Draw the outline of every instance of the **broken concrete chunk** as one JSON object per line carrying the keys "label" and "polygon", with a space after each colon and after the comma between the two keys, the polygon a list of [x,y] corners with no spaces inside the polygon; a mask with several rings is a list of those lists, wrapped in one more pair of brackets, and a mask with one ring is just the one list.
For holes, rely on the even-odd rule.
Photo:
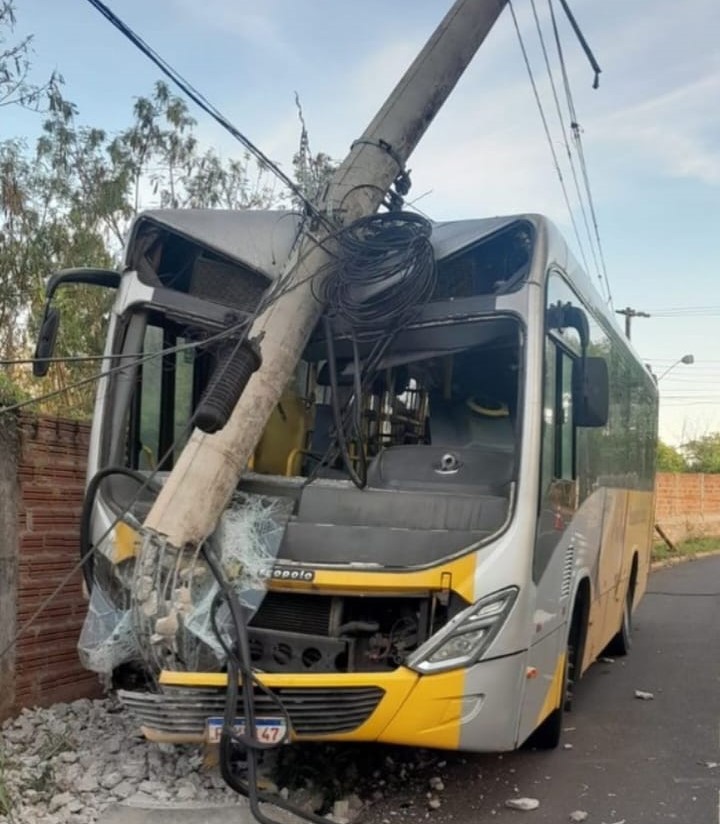
{"label": "broken concrete chunk", "polygon": [[139,576],[134,586],[135,592],[135,596],[138,602],[143,603],[149,598],[154,588],[154,582],[152,577],[148,575]]}
{"label": "broken concrete chunk", "polygon": [[436,797],[431,797],[428,802],[428,807],[431,809],[439,809],[441,805],[440,799]]}
{"label": "broken concrete chunk", "polygon": [[570,813],[569,817],[570,821],[575,822],[581,822],[585,821],[588,817],[588,812],[581,810],[577,810]]}
{"label": "broken concrete chunk", "polygon": [[524,797],[512,799],[506,800],[505,805],[508,808],[526,811],[536,810],[540,805],[539,799]]}
{"label": "broken concrete chunk", "polygon": [[444,784],[442,780],[439,776],[434,776],[429,779],[429,785],[431,789],[438,791],[444,790]]}
{"label": "broken concrete chunk", "polygon": [[641,690],[635,690],[634,694],[635,698],[642,700],[654,700],[654,693]]}
{"label": "broken concrete chunk", "polygon": [[155,623],[155,633],[168,638],[171,638],[175,636],[178,630],[179,626],[177,614],[175,610],[171,610],[168,615],[157,619]]}

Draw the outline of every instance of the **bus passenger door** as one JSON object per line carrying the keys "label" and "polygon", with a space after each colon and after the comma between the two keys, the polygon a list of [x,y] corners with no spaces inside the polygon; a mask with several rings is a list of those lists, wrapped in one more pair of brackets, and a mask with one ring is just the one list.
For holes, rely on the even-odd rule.
{"label": "bus passenger door", "polygon": [[[592,534],[598,535],[597,524],[584,524],[584,513],[578,511],[578,489],[575,454],[576,449],[572,394],[573,355],[549,334],[546,338],[542,417],[541,487],[533,562],[533,580],[537,588],[532,635],[527,664],[534,677],[526,681],[526,689],[519,721],[518,743],[522,742],[557,705],[559,682],[563,671],[565,644],[565,626],[571,610],[572,585],[579,556],[584,559]],[[597,517],[602,518],[602,507]]]}

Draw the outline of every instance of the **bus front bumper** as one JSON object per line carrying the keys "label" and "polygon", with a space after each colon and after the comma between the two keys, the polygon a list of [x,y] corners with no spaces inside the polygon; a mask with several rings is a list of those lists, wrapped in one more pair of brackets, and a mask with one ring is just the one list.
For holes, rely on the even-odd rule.
{"label": "bus front bumper", "polygon": [[[404,667],[385,673],[309,674],[261,674],[261,682],[282,704],[291,720],[291,741],[374,741],[406,745],[477,751],[501,751],[515,747],[518,712],[522,693],[525,653],[481,662],[469,668],[424,676]],[[164,671],[159,678],[161,692],[119,691],[121,700],[140,722],[144,734],[149,740],[174,743],[205,743],[207,718],[223,716],[227,681],[226,674],[190,673]],[[278,703],[256,688],[255,705],[258,716],[279,716]]]}

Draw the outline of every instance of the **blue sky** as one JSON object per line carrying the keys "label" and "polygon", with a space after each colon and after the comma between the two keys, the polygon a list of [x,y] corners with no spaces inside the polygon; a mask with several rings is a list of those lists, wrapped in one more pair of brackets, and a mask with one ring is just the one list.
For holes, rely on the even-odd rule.
{"label": "blue sky", "polygon": [[[720,276],[716,249],[720,235],[720,7],[718,0],[603,0],[571,0],[571,5],[603,70],[598,91],[591,88],[592,73],[563,19],[561,30],[615,308],[631,306],[654,315],[633,322],[633,342],[642,357],[660,373],[688,352],[696,363],[676,366],[661,382],[661,435],[672,443],[720,429]],[[110,6],[213,101],[230,119],[287,170],[299,136],[293,92],[301,96],[313,147],[341,160],[451,4],[449,0],[366,0],[361,4],[324,0],[143,0],[108,0]],[[507,8],[411,159],[413,186],[410,199],[424,195],[416,205],[435,219],[451,219],[529,211],[548,213],[561,227],[577,252],[577,246]],[[149,92],[159,73],[84,0],[17,0],[18,31],[35,34],[35,76],[57,69],[65,76],[67,96],[77,103],[83,120],[111,131],[127,125],[133,97]],[[574,190],[528,0],[515,0],[515,7],[573,204]],[[228,156],[239,150],[231,139],[198,112],[200,141]],[[30,117],[10,112],[0,122],[0,137],[31,135],[38,126]],[[535,0],[549,45],[548,0]],[[581,223],[581,239],[589,257],[589,246]],[[557,83],[561,79],[551,50]]]}

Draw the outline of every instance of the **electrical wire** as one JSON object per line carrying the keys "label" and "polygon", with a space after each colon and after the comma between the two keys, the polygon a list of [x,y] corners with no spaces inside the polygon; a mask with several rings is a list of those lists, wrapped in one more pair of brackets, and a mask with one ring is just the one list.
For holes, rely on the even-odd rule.
{"label": "electrical wire", "polygon": [[[103,354],[97,355],[69,356],[34,357],[26,358],[0,359],[0,365],[4,366],[41,363],[70,363],[91,362],[105,359],[107,356]],[[137,357],[133,354],[119,354],[112,357],[117,360]]]}
{"label": "electrical wire", "polygon": [[[231,336],[250,323],[247,317],[242,320],[221,331],[203,339],[176,345],[143,355],[133,353],[126,355],[107,355],[98,356],[99,359],[115,360],[117,358],[131,358],[130,362],[118,365],[73,382],[62,388],[7,406],[0,407],[0,415],[10,413],[31,405],[41,403],[52,398],[119,372],[162,357],[166,355],[207,346],[207,344]],[[38,360],[46,361],[50,359],[43,358]]]}
{"label": "electrical wire", "polygon": [[[118,524],[124,519],[139,500],[142,493],[148,489],[160,472],[160,468],[173,453],[178,443],[188,436],[193,429],[196,413],[194,410],[185,426],[158,461],[156,467],[146,477],[145,481],[138,489],[135,495],[116,516],[102,534],[61,580],[54,590],[47,596],[30,616],[16,631],[13,636],[0,651],[1,661],[14,646],[18,640],[28,632],[37,619],[58,596],[76,574],[88,561],[88,556],[95,552],[96,547],[104,542]],[[276,281],[251,314],[242,321],[203,341],[203,346],[210,340],[218,339],[242,329],[235,347],[239,348],[244,342],[253,320],[273,302],[302,283],[302,281],[288,287],[285,283],[291,277],[292,269]],[[53,392],[36,399],[0,409],[0,413],[8,413],[31,403],[35,403],[61,393]],[[128,368],[126,364],[95,375],[90,380],[96,380],[100,378]],[[165,351],[170,352],[197,347],[201,342],[191,342],[186,344],[170,347]],[[139,364],[159,356],[160,352],[138,358],[134,363]],[[228,360],[220,368],[220,375],[227,368]],[[69,386],[59,392],[63,392],[74,387]]]}
{"label": "electrical wire", "polygon": [[[288,294],[314,280],[320,273],[316,272],[290,283],[294,269],[298,268],[313,251],[315,247],[310,247],[281,278],[274,282],[254,312],[226,329],[200,340],[179,344],[145,355],[139,356],[135,353],[91,356],[93,360],[104,360],[131,359],[129,363],[119,365],[69,384],[57,390],[7,406],[0,407],[0,414],[13,412],[25,407],[40,403],[118,372],[161,357],[164,355],[202,347],[232,335],[244,327],[249,327],[256,317],[273,303]],[[308,238],[333,258],[335,252],[326,245],[342,230],[342,226],[320,239],[305,229],[301,223],[291,253],[302,236]],[[63,361],[63,358],[22,359],[22,362],[49,361]]]}
{"label": "electrical wire", "polygon": [[[223,779],[232,789],[248,798],[252,815],[262,824],[279,824],[260,809],[260,801],[269,803],[314,824],[327,824],[327,819],[301,809],[278,796],[259,791],[257,752],[279,746],[282,742],[267,744],[258,740],[255,707],[252,686],[257,687],[272,699],[280,708],[285,718],[288,734],[292,728],[292,721],[281,700],[258,679],[252,667],[248,633],[244,613],[237,594],[225,577],[216,556],[204,543],[201,551],[227,603],[235,636],[235,649],[228,647],[211,611],[212,626],[227,655],[227,687],[220,746],[220,768]],[[247,783],[241,781],[233,769],[233,744],[240,744],[246,748],[248,777]],[[245,735],[237,735],[233,729],[239,696],[242,700],[246,731]],[[241,696],[238,687],[241,682],[243,687]]]}
{"label": "electrical wire", "polygon": [[561,188],[581,257],[586,271],[589,271],[588,263],[565,183],[564,177],[554,145],[548,123],[523,38],[520,29],[512,0],[508,0],[508,4],[511,14],[518,41],[544,131]]}
{"label": "electrical wire", "polygon": [[[607,291],[609,307],[613,309],[613,300],[603,248],[600,236],[599,228],[581,136],[581,131],[575,108],[563,51],[552,0],[548,0],[557,52],[563,80],[568,108],[571,119],[571,128],[585,188],[604,279]],[[586,52],[592,60],[597,79],[600,69],[590,51],[565,1],[560,0],[567,15]]]}
{"label": "electrical wire", "polygon": [[568,137],[563,114],[548,54],[535,0],[531,0],[531,7],[550,85],[564,145],[574,185],[591,254],[598,279],[602,286],[602,279],[598,260],[593,241],[587,213],[578,178]]}
{"label": "electrical wire", "polygon": [[391,212],[362,217],[336,233],[337,257],[324,270],[320,288],[313,291],[317,299],[326,306],[326,313],[331,320],[343,323],[352,330],[353,339],[359,342],[373,342],[385,336],[394,329],[405,326],[430,298],[435,286],[436,271],[434,254],[430,238],[432,227],[429,221],[418,214],[406,212]]}
{"label": "electrical wire", "polygon": [[137,48],[167,77],[200,108],[241,143],[246,150],[256,159],[261,168],[267,168],[302,202],[308,212],[315,217],[325,221],[324,217],[304,194],[298,185],[289,177],[263,152],[247,137],[241,132],[198,90],[175,69],[104,3],[99,0],[86,0]]}
{"label": "electrical wire", "polygon": [[[325,305],[324,324],[331,392],[331,402],[337,447],[350,478],[356,486],[363,489],[367,480],[367,455],[362,428],[362,398],[381,358],[396,336],[416,315],[419,309],[430,299],[436,284],[436,265],[430,238],[432,227],[430,222],[418,214],[403,212],[391,212],[362,217],[336,233],[337,257],[327,267],[319,289],[314,290],[317,299]],[[349,334],[352,346],[354,391],[345,408],[341,409],[335,345],[335,321]],[[312,473],[313,478],[328,459],[334,461],[337,453],[330,448]],[[358,450],[358,471],[350,454],[348,442],[353,436]],[[367,359],[361,364],[359,343],[372,345]]]}

